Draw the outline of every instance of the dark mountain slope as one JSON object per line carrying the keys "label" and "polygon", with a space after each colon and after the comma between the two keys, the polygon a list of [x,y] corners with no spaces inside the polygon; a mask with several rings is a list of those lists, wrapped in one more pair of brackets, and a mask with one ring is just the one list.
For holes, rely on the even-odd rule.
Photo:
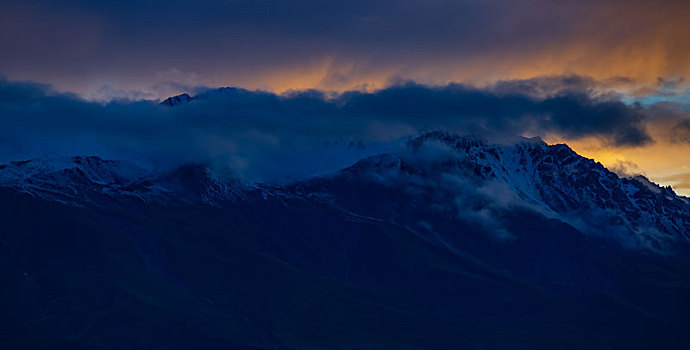
{"label": "dark mountain slope", "polygon": [[[142,173],[133,168],[93,158],[68,159],[58,166],[32,162],[5,166],[0,198],[0,306],[1,310],[0,344],[7,348],[96,348],[119,349],[170,348],[301,348],[687,348],[690,340],[685,331],[690,319],[690,254],[682,232],[664,224],[682,218],[684,198],[668,192],[641,189],[615,203],[615,209],[626,208],[626,200],[647,221],[658,209],[665,215],[653,235],[636,230],[635,221],[605,226],[595,233],[587,214],[598,208],[596,195],[607,196],[613,192],[593,190],[633,181],[614,178],[584,160],[565,160],[560,150],[533,143],[522,146],[539,161],[525,170],[544,172],[545,164],[553,164],[548,186],[541,175],[524,177],[541,182],[523,181],[505,160],[489,165],[475,159],[492,159],[491,147],[476,143],[485,149],[484,158],[478,153],[416,152],[370,158],[333,175],[283,187],[249,186],[215,176],[212,168],[192,164],[166,173]],[[544,194],[557,192],[572,196],[586,219],[574,222],[571,208],[561,209]],[[566,173],[597,180],[577,188],[566,182]],[[640,203],[669,206],[645,210]],[[567,164],[588,165],[574,171]],[[660,242],[652,247],[639,242]]]}

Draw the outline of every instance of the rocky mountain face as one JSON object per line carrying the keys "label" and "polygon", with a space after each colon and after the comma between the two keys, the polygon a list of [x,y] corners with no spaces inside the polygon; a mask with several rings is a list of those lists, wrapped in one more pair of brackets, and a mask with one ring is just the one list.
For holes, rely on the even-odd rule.
{"label": "rocky mountain face", "polygon": [[[578,155],[565,144],[549,145],[540,140],[526,140],[510,146],[492,145],[470,137],[460,137],[436,132],[422,135],[409,142],[409,152],[397,155],[386,154],[363,160],[337,174],[296,185],[298,192],[313,196],[329,196],[329,192],[369,183],[400,190],[401,194],[411,197],[401,202],[407,204],[419,202],[419,195],[423,197],[421,206],[442,206],[446,203],[456,204],[446,212],[456,210],[462,215],[468,205],[474,208],[468,212],[483,216],[517,207],[533,210],[547,217],[560,220],[590,234],[616,237],[653,250],[662,251],[669,243],[679,240],[688,241],[690,229],[690,206],[687,198],[675,194],[671,188],[663,188],[643,178],[621,178],[598,163]],[[401,211],[397,208],[391,208],[387,215],[391,218]],[[351,203],[350,208],[362,207],[366,203]],[[491,221],[501,221],[494,214]],[[340,198],[347,194],[342,193],[333,197]],[[408,216],[398,215],[400,221]]]}
{"label": "rocky mountain face", "polygon": [[150,171],[124,161],[111,161],[92,156],[21,161],[0,165],[0,284],[0,306],[6,312],[0,332],[0,345],[28,348],[287,348],[504,348],[508,347],[549,348],[569,344],[575,348],[687,348],[690,340],[685,331],[690,318],[690,253],[688,239],[690,208],[687,199],[643,179],[620,178],[592,160],[581,157],[565,145],[548,145],[534,138],[506,146],[490,144],[474,138],[432,132],[411,139],[403,151],[368,157],[338,172],[285,185],[247,184],[208,164],[184,165],[173,169]]}

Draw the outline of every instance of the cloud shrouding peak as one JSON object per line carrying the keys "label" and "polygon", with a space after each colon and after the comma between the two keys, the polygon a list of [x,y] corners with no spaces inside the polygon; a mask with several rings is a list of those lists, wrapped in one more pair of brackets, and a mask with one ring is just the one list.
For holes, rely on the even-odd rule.
{"label": "cloud shrouding peak", "polygon": [[615,146],[642,146],[652,141],[644,126],[646,115],[643,107],[627,105],[614,99],[589,96],[586,92],[566,91],[543,98],[505,89],[482,89],[458,84],[436,87],[407,83],[370,93],[354,92],[332,95],[314,90],[278,94],[234,88],[211,90],[198,95],[190,102],[171,107],[152,101],[97,103],[85,101],[77,97],[53,92],[45,85],[4,81],[0,83],[0,152],[4,160],[15,160],[51,154],[72,155],[99,155],[115,158],[128,158],[160,164],[173,162],[223,160],[249,177],[264,180],[283,172],[285,167],[295,169],[293,176],[307,175],[344,166],[360,157],[392,147],[399,141],[424,130],[440,129],[461,134],[472,134],[495,140],[511,139],[518,135],[556,134],[572,139],[593,137]]}

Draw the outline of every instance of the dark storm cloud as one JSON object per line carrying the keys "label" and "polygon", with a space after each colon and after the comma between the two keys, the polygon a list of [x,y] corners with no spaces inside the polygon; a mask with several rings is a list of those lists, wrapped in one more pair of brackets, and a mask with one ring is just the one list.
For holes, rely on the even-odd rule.
{"label": "dark storm cloud", "polygon": [[680,120],[672,129],[671,132],[671,141],[674,143],[686,143],[690,144],[690,119]]}
{"label": "dark storm cloud", "polygon": [[[45,154],[96,154],[114,158],[135,157],[156,162],[177,162],[221,157],[227,159],[236,167],[255,170],[258,163],[263,177],[288,163],[292,166],[300,163],[311,172],[324,163],[336,167],[369,153],[376,152],[421,130],[438,129],[499,139],[526,133],[555,133],[573,138],[594,136],[618,146],[639,146],[651,141],[643,126],[644,114],[640,107],[629,107],[618,101],[596,99],[586,95],[565,93],[541,100],[518,92],[495,91],[454,84],[442,87],[428,87],[410,83],[370,93],[352,92],[331,96],[315,90],[278,95],[272,93],[231,88],[210,91],[201,94],[189,103],[170,108],[152,101],[98,103],[86,102],[74,96],[52,92],[49,87],[30,83],[16,83],[3,80],[0,84],[0,150],[5,160],[39,156]],[[265,168],[269,162],[276,168]]]}
{"label": "dark storm cloud", "polygon": [[[393,119],[400,118],[411,124],[424,128],[432,128],[439,125],[480,134],[490,135],[534,133],[539,134],[553,132],[569,138],[596,136],[605,139],[609,144],[619,146],[640,146],[652,141],[642,125],[644,117],[640,107],[631,107],[619,101],[606,99],[595,99],[581,92],[565,91],[543,99],[536,98],[525,94],[520,89],[509,92],[505,87],[512,84],[505,83],[498,94],[495,90],[478,89],[463,85],[452,84],[444,87],[428,87],[412,84],[388,88],[375,93],[355,93],[345,94],[342,98],[347,101],[343,109],[357,115],[388,116]],[[516,86],[523,85],[516,82]]]}
{"label": "dark storm cloud", "polygon": [[576,138],[586,135],[605,136],[611,140],[611,144],[617,146],[644,145],[649,143],[653,140],[641,125],[644,116],[641,111],[641,107],[635,106],[631,107],[619,101],[592,101],[589,97],[582,95],[569,96],[567,95],[550,98],[544,101],[540,107],[550,118],[545,127],[553,130],[569,138]]}

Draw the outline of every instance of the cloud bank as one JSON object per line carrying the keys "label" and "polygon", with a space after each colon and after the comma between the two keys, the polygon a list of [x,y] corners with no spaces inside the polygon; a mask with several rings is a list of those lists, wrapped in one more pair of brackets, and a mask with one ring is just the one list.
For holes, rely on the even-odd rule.
{"label": "cloud bank", "polygon": [[518,135],[558,134],[571,139],[594,137],[609,145],[627,147],[643,146],[653,141],[645,129],[646,116],[644,107],[627,105],[610,97],[594,96],[582,90],[564,90],[546,97],[524,92],[520,88],[495,87],[482,89],[460,84],[432,87],[411,83],[404,83],[374,92],[350,92],[334,95],[315,90],[299,91],[281,94],[232,88],[212,90],[199,94],[191,102],[173,107],[162,105],[155,101],[121,101],[104,104],[85,101],[74,95],[56,93],[48,85],[0,80],[0,157],[5,161],[52,155],[97,155],[118,159],[124,158],[160,166],[192,161],[220,161],[255,181],[273,181],[280,177],[298,177],[338,169],[364,156],[396,148],[419,131],[440,129],[461,134],[474,134],[493,140],[509,140]]}

